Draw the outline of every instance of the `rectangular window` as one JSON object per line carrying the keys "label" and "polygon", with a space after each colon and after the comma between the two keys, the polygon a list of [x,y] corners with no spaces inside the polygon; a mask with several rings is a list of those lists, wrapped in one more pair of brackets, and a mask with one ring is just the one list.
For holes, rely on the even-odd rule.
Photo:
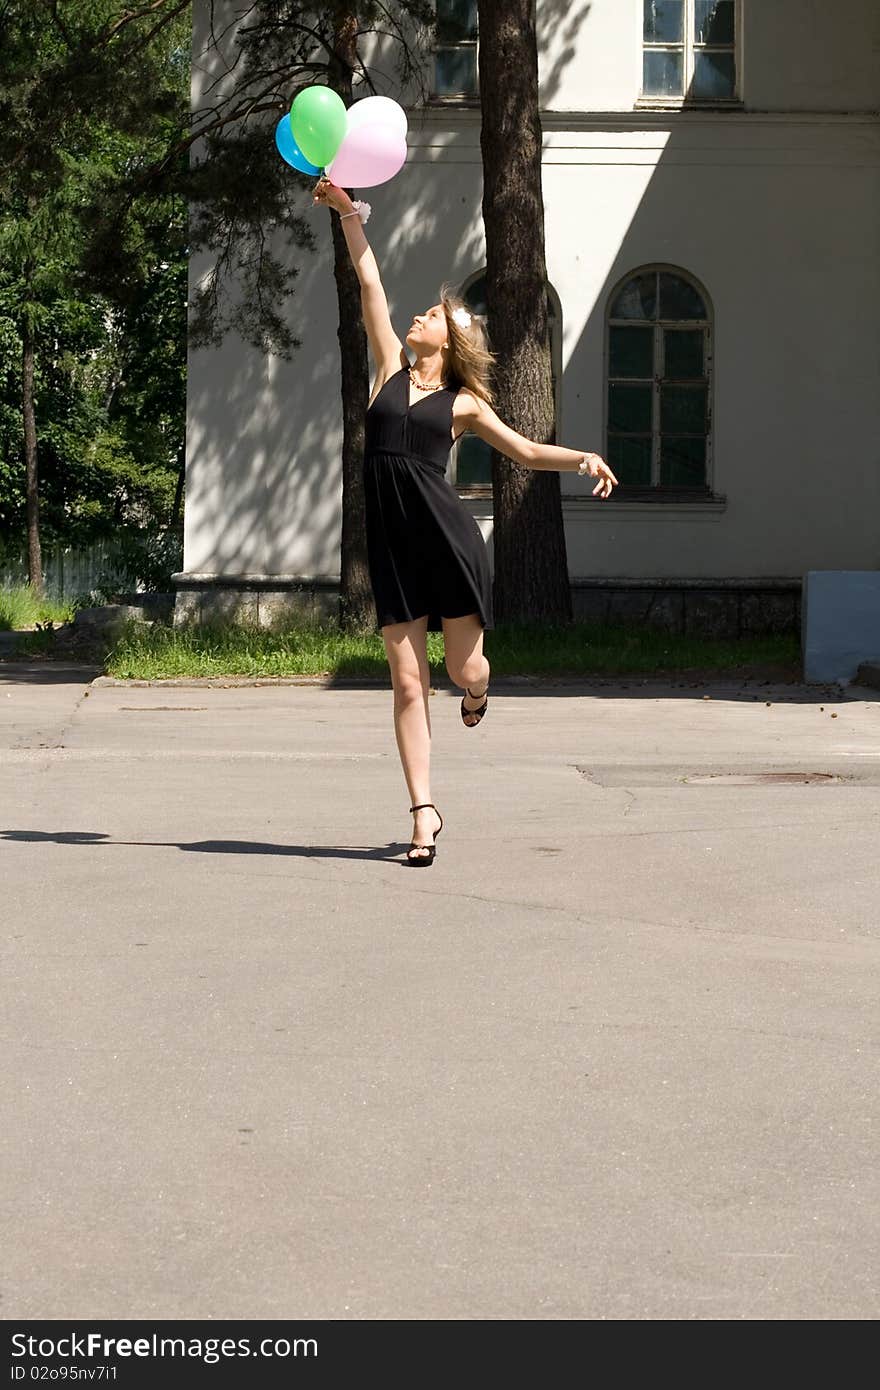
{"label": "rectangular window", "polygon": [[714,104],[737,101],[736,41],[739,0],[642,0],[642,81],[641,104],[655,105]]}
{"label": "rectangular window", "polygon": [[441,97],[476,97],[478,93],[477,47],[478,33],[477,0],[436,0],[437,29],[434,56],[434,95]]}

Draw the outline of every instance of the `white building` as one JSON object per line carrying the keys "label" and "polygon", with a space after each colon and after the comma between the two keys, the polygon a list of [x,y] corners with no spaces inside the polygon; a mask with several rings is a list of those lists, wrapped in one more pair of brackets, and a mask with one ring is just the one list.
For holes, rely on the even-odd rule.
{"label": "white building", "polygon": [[[622,483],[608,500],[594,499],[591,480],[562,473],[564,523],[576,613],[642,618],[693,631],[797,630],[802,577],[808,569],[880,569],[880,273],[878,207],[880,6],[873,0],[653,0],[537,0],[546,251],[554,329],[558,443],[602,453]],[[270,596],[302,582],[326,593],[338,585],[341,493],[337,310],[327,209],[314,208],[322,252],[305,256],[289,314],[304,345],[288,364],[229,338],[221,349],[190,354],[185,554],[178,611],[268,613]],[[485,259],[474,32],[464,18],[432,62],[433,100],[416,109],[389,79],[385,92],[409,107],[409,158],[395,180],[364,193],[374,208],[368,229],[399,334],[450,279],[477,302]],[[492,501],[484,445],[468,436],[453,452],[449,472],[492,547]],[[204,42],[207,4],[196,3],[195,54]],[[193,99],[199,100],[205,73],[196,56]],[[461,17],[469,6],[439,0],[440,9]]]}

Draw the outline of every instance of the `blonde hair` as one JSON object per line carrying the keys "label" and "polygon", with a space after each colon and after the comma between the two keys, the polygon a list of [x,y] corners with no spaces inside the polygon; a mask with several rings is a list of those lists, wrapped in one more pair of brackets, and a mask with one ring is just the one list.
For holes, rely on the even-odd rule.
{"label": "blonde hair", "polygon": [[[491,406],[495,404],[495,394],[489,382],[496,356],[490,351],[484,317],[476,315],[451,285],[444,283],[438,296],[446,315],[449,347],[445,367],[447,385],[454,388],[467,387]],[[464,309],[471,317],[470,325],[465,329],[451,317],[456,309]]]}

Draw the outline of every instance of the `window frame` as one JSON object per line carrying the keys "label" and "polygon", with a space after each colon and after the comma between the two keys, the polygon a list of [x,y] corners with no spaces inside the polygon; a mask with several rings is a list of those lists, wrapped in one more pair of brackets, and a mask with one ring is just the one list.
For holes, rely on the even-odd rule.
{"label": "window frame", "polygon": [[[668,44],[646,44],[644,40],[644,0],[634,0],[637,10],[639,42],[639,92],[633,109],[663,110],[700,109],[734,109],[743,107],[742,65],[743,59],[743,0],[734,0],[734,38],[733,49],[735,76],[733,96],[729,97],[696,97],[687,95],[693,80],[696,48],[694,42],[695,15],[694,0],[684,0],[683,75],[683,93],[679,95],[646,95],[641,90],[644,79],[644,54],[647,47],[653,50],[677,49],[680,45]],[[700,45],[699,50],[712,50],[712,45]],[[716,46],[723,51],[729,51],[729,46]]]}
{"label": "window frame", "polygon": [[[653,328],[652,369],[661,361],[665,370],[662,335],[665,328],[683,329],[689,324],[704,330],[704,378],[706,382],[705,484],[694,488],[660,483],[660,451],[662,435],[660,411],[661,387],[668,379],[652,372],[651,481],[649,485],[620,483],[614,494],[619,502],[703,502],[713,498],[715,390],[714,351],[714,313],[711,298],[698,278],[683,267],[668,263],[654,262],[634,266],[615,282],[606,298],[602,384],[603,396],[602,435],[606,460],[609,454],[609,388],[612,381],[624,380],[645,384],[646,378],[612,378],[610,372],[610,333],[612,327],[641,325]],[[659,317],[652,321],[612,318],[611,306],[626,284],[637,277],[649,273],[669,273],[689,283],[701,297],[706,315],[702,320],[664,320]]]}
{"label": "window frame", "polygon": [[[479,87],[479,26],[477,22],[477,36],[473,39],[468,39],[453,43],[435,41],[431,53],[432,59],[431,86],[429,99],[432,104],[449,104],[460,105],[466,103],[479,103],[480,98]],[[463,49],[474,49],[474,63],[475,85],[473,90],[454,92],[437,92],[437,55],[439,51],[454,51]]]}

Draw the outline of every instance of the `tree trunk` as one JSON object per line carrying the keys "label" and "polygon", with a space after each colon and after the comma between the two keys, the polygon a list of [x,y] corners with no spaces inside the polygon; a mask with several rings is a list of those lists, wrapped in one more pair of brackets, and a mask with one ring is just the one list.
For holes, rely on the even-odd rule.
{"label": "tree trunk", "polygon": [[[360,285],[338,217],[331,214],[335,276],[339,313],[338,339],[340,352],[343,429],[342,458],[342,515],[339,612],[341,627],[351,630],[372,626],[375,614],[367,560],[362,468],[366,411],[369,397],[369,383],[366,336],[361,309]],[[334,56],[328,66],[328,84],[350,107],[352,100],[352,73],[356,65],[358,20],[353,5],[338,5],[334,25]]]}
{"label": "tree trunk", "polygon": [[[486,240],[486,292],[490,345],[498,357],[496,372],[498,415],[515,430],[540,443],[556,442],[547,301],[541,162],[542,137],[538,105],[538,69],[533,0],[478,0],[479,34],[479,81],[482,113],[481,142],[484,179],[483,212]],[[493,450],[494,606],[496,621],[571,621],[572,611],[558,471],[525,469]]]}
{"label": "tree trunk", "polygon": [[[37,457],[37,445],[34,398],[35,352],[34,332],[27,311],[23,317],[22,343],[22,399],[26,477],[26,516],[28,555],[28,582],[39,595],[43,595],[43,577],[39,528],[39,507]],[[25,297],[29,302],[30,296],[28,292]]]}

